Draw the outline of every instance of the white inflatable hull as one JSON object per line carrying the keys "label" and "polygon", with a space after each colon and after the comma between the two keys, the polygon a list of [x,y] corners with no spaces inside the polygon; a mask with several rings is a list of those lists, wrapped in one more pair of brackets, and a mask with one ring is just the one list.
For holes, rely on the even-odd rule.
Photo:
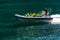
{"label": "white inflatable hull", "polygon": [[30,21],[28,20],[33,21],[31,20],[36,21],[47,22],[51,22],[52,19],[54,19],[49,16],[45,16],[39,17],[28,17],[17,14],[14,15],[21,21],[23,20],[24,21]]}

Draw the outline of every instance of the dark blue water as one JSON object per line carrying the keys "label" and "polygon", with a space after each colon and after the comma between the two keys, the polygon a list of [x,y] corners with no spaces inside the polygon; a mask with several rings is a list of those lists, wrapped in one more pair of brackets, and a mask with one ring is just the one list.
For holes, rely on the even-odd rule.
{"label": "dark blue water", "polygon": [[0,28],[0,33],[1,37],[0,38],[3,40],[60,40],[60,25],[58,24],[59,25],[55,24],[54,25],[50,24],[44,24],[42,25],[43,24],[34,26],[33,25],[31,26],[23,26],[17,27],[16,25],[16,28],[14,27],[9,28],[5,27],[4,28]]}
{"label": "dark blue water", "polygon": [[54,24],[39,22],[30,21],[32,22],[22,22],[17,19],[17,18],[13,15],[17,13],[23,15],[28,12],[33,12],[31,13],[36,12],[41,12],[41,10],[43,10],[45,8],[51,8],[52,10],[53,11],[49,14],[54,14],[58,13],[59,15],[60,11],[60,0],[0,0],[0,40],[60,40],[60,24]]}

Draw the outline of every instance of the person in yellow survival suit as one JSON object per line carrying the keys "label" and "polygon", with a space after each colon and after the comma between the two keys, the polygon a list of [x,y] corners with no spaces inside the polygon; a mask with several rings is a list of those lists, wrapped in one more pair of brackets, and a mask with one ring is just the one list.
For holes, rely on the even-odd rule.
{"label": "person in yellow survival suit", "polygon": [[44,16],[40,13],[28,13],[26,14],[25,15],[25,16],[30,17],[39,17]]}

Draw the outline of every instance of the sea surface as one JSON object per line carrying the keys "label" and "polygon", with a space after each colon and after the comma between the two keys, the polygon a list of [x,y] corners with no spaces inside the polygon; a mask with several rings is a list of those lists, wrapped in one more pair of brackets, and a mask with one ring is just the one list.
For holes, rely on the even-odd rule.
{"label": "sea surface", "polygon": [[33,21],[29,22],[31,21],[27,22],[23,22],[18,20],[19,19],[15,17],[15,14],[19,14],[24,15],[26,13],[30,12],[34,13],[41,12],[43,10],[45,9],[43,8],[51,8],[52,9],[50,13],[50,15],[53,14],[60,14],[60,0],[0,0],[0,40],[60,40],[60,24],[53,24],[49,23],[37,22]]}

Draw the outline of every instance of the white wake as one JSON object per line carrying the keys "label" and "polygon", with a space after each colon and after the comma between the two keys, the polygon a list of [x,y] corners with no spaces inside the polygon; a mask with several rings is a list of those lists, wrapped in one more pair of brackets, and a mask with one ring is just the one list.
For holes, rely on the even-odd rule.
{"label": "white wake", "polygon": [[54,19],[51,20],[51,24],[60,24],[60,14],[54,14],[56,15],[52,15],[50,16]]}

